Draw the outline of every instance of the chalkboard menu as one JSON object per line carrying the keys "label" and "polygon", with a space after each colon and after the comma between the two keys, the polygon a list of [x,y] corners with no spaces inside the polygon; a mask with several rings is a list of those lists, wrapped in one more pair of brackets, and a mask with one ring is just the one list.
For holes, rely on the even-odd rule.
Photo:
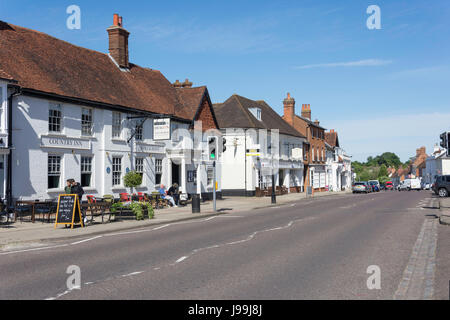
{"label": "chalkboard menu", "polygon": [[81,224],[82,227],[84,227],[81,214],[80,204],[79,200],[78,195],[74,194],[65,194],[59,195],[57,211],[56,215],[55,228],[59,224],[71,225],[71,228],[73,228],[74,224]]}

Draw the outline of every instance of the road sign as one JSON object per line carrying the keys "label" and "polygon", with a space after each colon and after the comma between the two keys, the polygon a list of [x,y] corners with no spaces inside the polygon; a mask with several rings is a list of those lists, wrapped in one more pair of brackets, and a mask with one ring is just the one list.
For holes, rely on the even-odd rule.
{"label": "road sign", "polygon": [[246,156],[260,156],[260,149],[247,149],[246,152]]}

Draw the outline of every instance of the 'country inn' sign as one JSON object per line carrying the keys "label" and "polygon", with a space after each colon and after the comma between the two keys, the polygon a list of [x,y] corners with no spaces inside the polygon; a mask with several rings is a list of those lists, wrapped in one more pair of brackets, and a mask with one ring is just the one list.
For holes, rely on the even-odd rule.
{"label": "'country inn' sign", "polygon": [[47,136],[41,136],[41,148],[57,148],[74,149],[89,150],[91,149],[90,140],[77,138],[67,137],[61,136],[63,137]]}

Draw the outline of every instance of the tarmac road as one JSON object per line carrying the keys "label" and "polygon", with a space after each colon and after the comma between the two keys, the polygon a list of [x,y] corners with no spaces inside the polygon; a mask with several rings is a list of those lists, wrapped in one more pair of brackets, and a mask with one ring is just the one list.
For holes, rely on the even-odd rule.
{"label": "tarmac road", "polygon": [[[133,230],[81,239],[54,243],[51,247],[0,253],[0,299],[313,299],[447,299],[444,286],[436,289],[438,283],[448,283],[448,279],[436,279],[436,274],[446,277],[444,272],[436,272],[438,227],[434,218],[433,200],[429,191],[387,192],[324,197],[271,208],[267,208],[151,227],[144,230]],[[81,289],[68,289],[66,282],[70,275],[65,272],[71,264],[80,267]],[[379,266],[381,289],[368,289],[367,280],[372,274],[367,273],[368,266]]]}

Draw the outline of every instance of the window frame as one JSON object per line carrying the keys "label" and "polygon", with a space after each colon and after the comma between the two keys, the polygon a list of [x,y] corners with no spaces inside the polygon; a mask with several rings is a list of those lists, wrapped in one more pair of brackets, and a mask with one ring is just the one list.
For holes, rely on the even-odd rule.
{"label": "window frame", "polygon": [[[49,106],[48,111],[49,109],[48,116],[48,132],[52,134],[59,134],[63,133],[63,113],[61,104],[57,104],[51,103]],[[58,130],[54,130],[56,126],[60,128]],[[59,116],[57,116],[53,113],[59,113]],[[53,119],[57,120],[59,121],[52,121]]]}
{"label": "window frame", "polygon": [[[92,170],[94,159],[95,158],[91,155],[82,155],[80,158],[80,182],[82,187],[92,187],[93,170]],[[83,175],[90,175],[89,178],[89,185],[85,185],[83,182]],[[83,162],[84,159],[90,159],[89,163],[88,164],[84,163]],[[82,170],[87,167],[85,166],[89,166],[90,170]]]}
{"label": "window frame", "polygon": [[[93,134],[93,110],[92,108],[82,107],[81,110],[81,132],[82,136],[92,136]],[[85,131],[85,129],[87,126],[86,127],[85,122],[90,123],[89,126],[89,132]],[[91,119],[90,120],[86,120],[82,118],[86,117],[85,116]],[[87,115],[83,112],[87,111],[90,113]]]}
{"label": "window frame", "polygon": [[[121,139],[122,137],[122,130],[123,132],[122,123],[122,113],[117,111],[112,111],[112,125],[111,129],[112,129],[111,133],[112,139]],[[119,118],[115,120],[115,116]]]}
{"label": "window frame", "polygon": [[135,133],[134,137],[136,141],[143,141],[144,139],[144,131],[143,124],[139,125],[139,123],[136,123],[135,126]]}
{"label": "window frame", "polygon": [[[163,159],[160,159],[156,158],[155,161],[154,166],[155,164],[155,183],[156,185],[161,184],[162,177],[163,165]],[[158,180],[158,176],[159,174],[159,178]],[[160,164],[160,165],[158,164],[159,162]]]}
{"label": "window frame", "polygon": [[[112,171],[111,169],[112,177],[112,187],[122,186],[122,156],[113,156],[112,159]],[[119,160],[119,163],[115,163],[115,160]],[[121,166],[119,168],[119,170],[117,170],[117,166]],[[117,175],[117,174],[119,174],[118,178]],[[118,182],[118,183],[115,182],[119,181]]]}
{"label": "window frame", "polygon": [[[47,157],[47,189],[56,189],[60,188],[61,184],[61,175],[62,169],[61,171],[62,163],[62,156],[59,154],[48,154]],[[57,176],[58,177],[57,184],[56,186],[50,186],[50,177],[55,177]],[[58,163],[51,163],[51,159],[55,159],[53,158],[58,158]],[[55,165],[58,170],[54,172],[53,168],[55,168]]]}
{"label": "window frame", "polygon": [[[140,174],[143,180],[144,172],[144,157],[135,157],[135,169],[136,173]],[[142,163],[138,164],[138,161]]]}

